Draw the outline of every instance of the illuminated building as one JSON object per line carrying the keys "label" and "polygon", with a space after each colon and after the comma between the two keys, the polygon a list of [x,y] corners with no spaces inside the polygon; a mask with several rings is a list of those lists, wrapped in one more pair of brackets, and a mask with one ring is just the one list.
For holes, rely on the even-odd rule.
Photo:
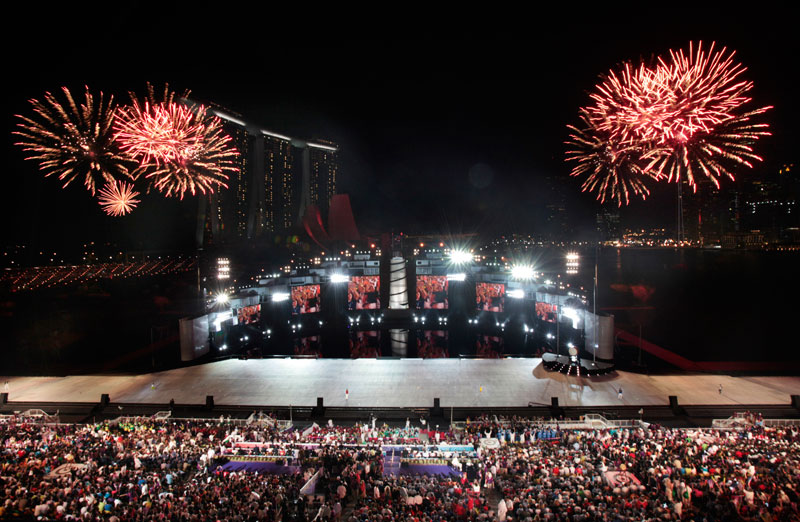
{"label": "illuminated building", "polygon": [[620,214],[618,210],[604,207],[596,214],[596,222],[598,235],[600,242],[614,242],[619,241],[621,237],[620,220]]}
{"label": "illuminated building", "polygon": [[314,144],[309,144],[309,149],[311,166],[310,179],[310,203],[318,206],[323,214],[327,213],[329,204],[332,197],[336,192],[336,182],[338,166],[337,159],[337,151],[336,147],[332,142],[319,140],[319,142]]}
{"label": "illuminated building", "polygon": [[198,212],[197,244],[211,244],[230,243],[272,234],[285,234],[300,230],[305,209],[314,204],[325,213],[336,190],[336,180],[338,173],[338,147],[327,140],[304,141],[263,129],[245,121],[239,116],[214,107],[211,112],[225,121],[225,129],[241,154],[238,162],[239,172],[228,181],[229,187],[201,200]]}

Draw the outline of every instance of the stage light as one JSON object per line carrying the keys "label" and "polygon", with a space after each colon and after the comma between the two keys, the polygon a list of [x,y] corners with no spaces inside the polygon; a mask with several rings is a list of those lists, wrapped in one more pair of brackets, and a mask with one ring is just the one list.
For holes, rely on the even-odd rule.
{"label": "stage light", "polygon": [[580,321],[580,312],[576,309],[564,307],[562,310],[562,315],[572,320],[573,328],[577,329],[579,325]]}
{"label": "stage light", "polygon": [[277,293],[273,293],[271,298],[273,303],[274,302],[279,302],[288,301],[290,297],[290,294],[286,293],[279,292]]}
{"label": "stage light", "polygon": [[330,282],[333,283],[345,283],[349,281],[349,277],[347,275],[335,273],[336,274],[331,274],[330,278]]}
{"label": "stage light", "polygon": [[522,280],[528,280],[534,278],[534,271],[532,266],[526,265],[514,265],[511,270],[511,274],[512,278]]}
{"label": "stage light", "polygon": [[226,350],[227,348],[227,344],[224,344],[220,346],[221,351],[222,350]]}
{"label": "stage light", "polygon": [[506,295],[511,298],[518,299],[522,299],[526,296],[524,290],[520,289],[512,289],[507,292]]}
{"label": "stage light", "polygon": [[460,250],[455,250],[450,253],[450,262],[457,265],[470,263],[472,260],[472,254],[466,251]]}
{"label": "stage light", "polygon": [[455,274],[447,274],[447,277],[446,275],[448,281],[465,281],[466,277],[466,273],[459,273]]}
{"label": "stage light", "polygon": [[579,254],[573,252],[566,254],[566,274],[577,274],[579,270]]}
{"label": "stage light", "polygon": [[223,292],[223,293],[218,294],[215,298],[216,303],[219,304],[224,304],[228,302],[230,298],[228,294]]}

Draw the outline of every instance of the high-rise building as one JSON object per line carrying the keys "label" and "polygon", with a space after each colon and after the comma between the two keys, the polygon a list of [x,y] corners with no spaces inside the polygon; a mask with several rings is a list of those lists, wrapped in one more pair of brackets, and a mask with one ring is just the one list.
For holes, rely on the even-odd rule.
{"label": "high-rise building", "polygon": [[729,202],[727,196],[708,179],[703,178],[696,181],[695,189],[690,188],[687,182],[683,181],[681,185],[682,195],[682,201],[683,239],[699,245],[714,245],[719,244],[728,222]]}
{"label": "high-rise building", "polygon": [[315,204],[325,213],[336,190],[336,178],[338,174],[338,147],[328,140],[305,141],[262,129],[225,110],[214,108],[210,111],[225,121],[225,130],[231,136],[234,145],[241,154],[238,160],[239,171],[230,177],[227,189],[223,189],[201,201],[198,218],[198,241],[207,244],[229,243],[258,237],[267,234],[286,234],[300,229],[304,212],[309,205]]}
{"label": "high-rise building", "polygon": [[296,155],[291,138],[260,129],[255,152],[258,162],[254,172],[256,191],[252,205],[252,215],[254,222],[254,230],[248,237],[256,237],[266,234],[281,232],[291,229],[294,224],[294,209],[297,199],[297,174],[295,170],[295,161]]}
{"label": "high-rise building", "polygon": [[620,223],[620,212],[616,209],[610,209],[604,206],[596,213],[596,222],[598,235],[598,239],[602,242],[615,242],[621,240],[622,233]]}
{"label": "high-rise building", "polygon": [[573,230],[570,224],[569,215],[567,209],[567,193],[568,189],[562,177],[554,176],[545,176],[545,190],[547,195],[544,206],[545,216],[544,214],[545,232],[552,240],[561,241],[571,236]]}
{"label": "high-rise building", "polygon": [[338,167],[337,158],[337,148],[332,142],[325,140],[319,140],[318,143],[309,144],[309,149],[311,166],[310,189],[310,203],[318,206],[323,216],[327,214],[331,198],[336,192],[336,180]]}

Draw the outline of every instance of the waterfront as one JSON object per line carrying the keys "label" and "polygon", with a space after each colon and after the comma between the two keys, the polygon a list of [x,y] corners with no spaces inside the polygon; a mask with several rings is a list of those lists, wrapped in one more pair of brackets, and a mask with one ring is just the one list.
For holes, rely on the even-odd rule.
{"label": "waterfront", "polygon": [[[598,307],[615,316],[616,325],[638,336],[640,327],[643,338],[695,361],[799,361],[800,357],[795,347],[796,337],[793,325],[798,318],[793,304],[800,292],[800,279],[796,272],[800,256],[797,252],[773,252],[685,249],[627,249],[605,248],[600,252]],[[589,264],[594,254],[587,251],[583,271],[591,271]]]}
{"label": "waterfront", "polygon": [[[796,252],[751,252],[687,249],[630,249],[602,248],[599,259],[598,310],[615,315],[616,326],[675,353],[694,361],[800,361],[800,356],[794,348],[793,301],[800,290],[800,280],[793,271],[800,259]],[[88,371],[139,371],[168,368],[177,364],[177,319],[192,312],[192,273],[138,281],[105,283],[72,291],[41,291],[6,295],[2,315],[4,355],[16,374],[82,373]],[[264,355],[299,355],[339,358],[388,356],[429,358],[522,356],[535,357],[551,347],[544,338],[546,325],[538,325],[536,334],[525,335],[519,323],[503,331],[493,329],[488,320],[481,327],[455,328],[451,321],[449,333],[435,323],[409,332],[405,346],[392,343],[390,330],[378,327],[357,333],[346,328],[300,337],[274,336],[262,351]],[[580,271],[567,280],[585,288],[591,310],[595,249],[580,251]],[[532,255],[539,270],[546,270],[550,276],[564,271],[565,248],[546,248]],[[630,346],[619,354],[630,362],[639,355]],[[669,369],[645,354],[649,369]],[[569,330],[561,329],[562,347],[570,338]]]}

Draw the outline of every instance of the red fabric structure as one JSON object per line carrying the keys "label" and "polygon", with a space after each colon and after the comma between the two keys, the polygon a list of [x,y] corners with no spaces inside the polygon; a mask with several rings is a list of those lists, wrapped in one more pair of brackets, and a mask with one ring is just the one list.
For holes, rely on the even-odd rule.
{"label": "red fabric structure", "polygon": [[350,204],[349,196],[346,194],[337,194],[331,198],[328,220],[328,224],[331,240],[356,241],[360,239],[360,235],[355,222]]}
{"label": "red fabric structure", "polygon": [[327,248],[325,244],[329,243],[330,239],[324,227],[320,210],[317,206],[312,204],[307,207],[302,220],[305,231],[314,242],[323,248]]}

